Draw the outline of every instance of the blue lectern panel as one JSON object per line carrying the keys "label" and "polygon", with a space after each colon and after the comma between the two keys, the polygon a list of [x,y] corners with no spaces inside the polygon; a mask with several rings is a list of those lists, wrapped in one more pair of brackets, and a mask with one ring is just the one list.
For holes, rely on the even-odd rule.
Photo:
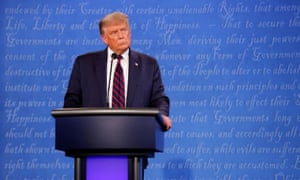
{"label": "blue lectern panel", "polygon": [[86,158],[86,176],[87,180],[98,180],[102,179],[111,180],[128,180],[128,158],[125,156],[92,156]]}

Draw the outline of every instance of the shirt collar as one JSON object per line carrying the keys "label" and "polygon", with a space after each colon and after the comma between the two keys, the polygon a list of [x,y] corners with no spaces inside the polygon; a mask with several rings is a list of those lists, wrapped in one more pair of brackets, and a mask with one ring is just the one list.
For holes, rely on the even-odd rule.
{"label": "shirt collar", "polygon": [[[129,55],[128,57],[129,52],[129,48],[122,54],[121,54],[123,58],[128,59]],[[111,57],[113,53],[114,53],[110,47],[108,47],[108,57]]]}

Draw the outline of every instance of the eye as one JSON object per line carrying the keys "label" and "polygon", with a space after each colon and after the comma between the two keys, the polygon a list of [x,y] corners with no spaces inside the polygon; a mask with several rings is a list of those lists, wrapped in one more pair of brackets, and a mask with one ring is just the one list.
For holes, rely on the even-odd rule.
{"label": "eye", "polygon": [[128,33],[128,29],[127,28],[123,28],[122,30],[121,28],[121,32],[124,34]]}
{"label": "eye", "polygon": [[110,35],[115,36],[117,35],[117,31],[112,31],[110,34]]}

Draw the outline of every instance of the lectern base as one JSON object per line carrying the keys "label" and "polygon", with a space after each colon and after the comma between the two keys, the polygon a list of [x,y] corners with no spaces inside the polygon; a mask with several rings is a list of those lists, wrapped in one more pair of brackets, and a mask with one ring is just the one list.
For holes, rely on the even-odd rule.
{"label": "lectern base", "polygon": [[75,166],[74,171],[75,180],[96,180],[103,179],[108,180],[106,179],[115,180],[142,180],[143,178],[142,158],[138,157],[116,156],[90,156],[85,158],[79,157],[75,157]]}

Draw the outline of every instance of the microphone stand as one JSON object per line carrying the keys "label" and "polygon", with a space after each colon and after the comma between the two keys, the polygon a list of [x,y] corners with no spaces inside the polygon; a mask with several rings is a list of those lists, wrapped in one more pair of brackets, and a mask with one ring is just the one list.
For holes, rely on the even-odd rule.
{"label": "microphone stand", "polygon": [[112,70],[113,60],[117,58],[117,54],[115,53],[114,52],[111,56],[111,62],[109,76],[109,80],[107,94],[106,99],[107,107],[109,107],[109,95],[110,91],[111,81]]}

